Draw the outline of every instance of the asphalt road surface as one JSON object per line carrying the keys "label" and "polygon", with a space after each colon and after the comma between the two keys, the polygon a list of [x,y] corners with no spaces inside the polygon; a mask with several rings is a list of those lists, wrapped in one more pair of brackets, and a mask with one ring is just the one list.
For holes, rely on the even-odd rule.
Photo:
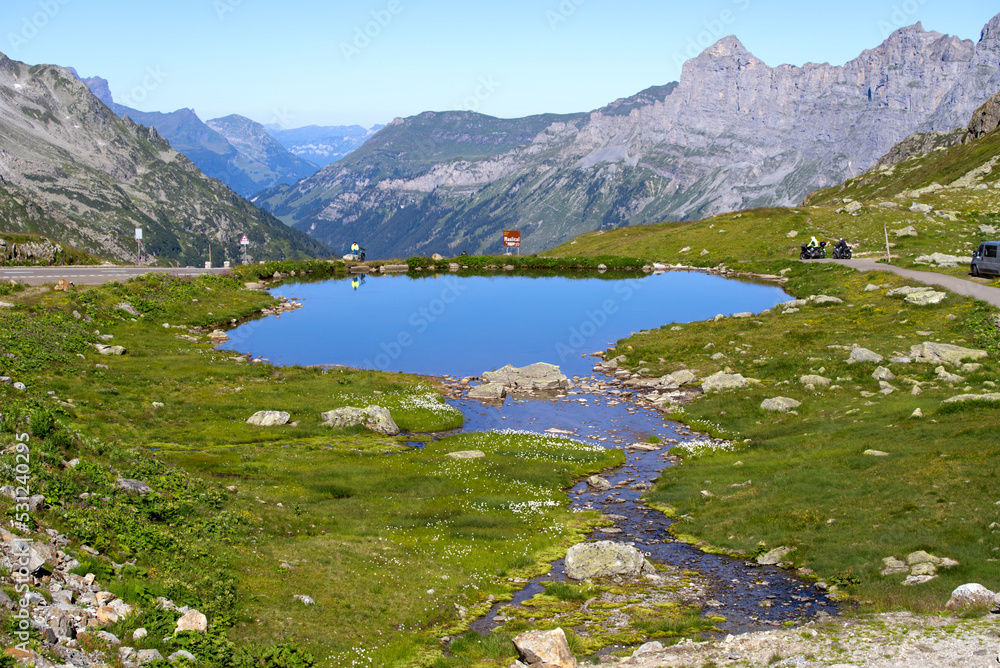
{"label": "asphalt road surface", "polygon": [[215,268],[209,269],[189,267],[168,268],[158,267],[94,266],[60,266],[56,267],[0,267],[0,281],[12,280],[30,285],[40,285],[58,282],[61,278],[77,285],[94,285],[114,281],[123,281],[148,272],[167,273],[180,276],[193,276],[205,274],[222,274],[228,272],[228,268]]}
{"label": "asphalt road surface", "polygon": [[870,271],[887,271],[925,284],[939,286],[955,293],[975,298],[1000,307],[1000,288],[990,287],[977,282],[934,272],[910,270],[883,263],[879,263],[874,260],[865,258],[847,260],[821,259],[805,261],[807,262],[833,262],[865,272]]}

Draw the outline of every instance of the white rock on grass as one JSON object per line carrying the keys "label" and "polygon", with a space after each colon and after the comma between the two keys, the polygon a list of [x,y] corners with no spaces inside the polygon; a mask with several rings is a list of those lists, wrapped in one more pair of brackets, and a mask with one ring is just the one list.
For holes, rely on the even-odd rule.
{"label": "white rock on grass", "polygon": [[471,450],[467,451],[457,451],[446,454],[445,456],[454,459],[463,460],[485,458],[486,456],[484,452],[479,450]]}
{"label": "white rock on grass", "polygon": [[598,577],[610,577],[617,576],[636,577],[641,574],[646,562],[642,553],[633,546],[611,541],[596,541],[576,544],[568,549],[565,559],[566,576],[577,581]]}
{"label": "white rock on grass", "polygon": [[532,631],[523,633],[515,637],[513,641],[520,655],[529,666],[543,665],[547,668],[577,668],[577,662],[570,649],[564,631],[560,628],[549,631]]}
{"label": "white rock on grass", "polygon": [[831,379],[815,374],[800,376],[799,382],[804,385],[811,385],[815,387],[827,387],[832,383]]}
{"label": "white rock on grass", "polygon": [[868,349],[858,346],[851,348],[851,353],[847,361],[848,364],[872,362],[877,363],[881,363],[884,357]]}
{"label": "white rock on grass", "polygon": [[361,424],[371,431],[387,435],[397,435],[401,431],[394,421],[389,410],[383,407],[375,405],[370,405],[364,408],[350,407],[344,407],[321,413],[322,425],[338,428],[348,427]]}
{"label": "white rock on grass", "polygon": [[771,411],[785,413],[800,406],[801,402],[791,398],[781,396],[765,399],[761,404],[761,409]]}
{"label": "white rock on grass", "polygon": [[885,381],[890,381],[895,379],[897,377],[887,368],[882,366],[878,366],[872,374],[872,378],[876,380]]}
{"label": "white rock on grass", "polygon": [[953,591],[950,599],[945,607],[949,610],[960,610],[968,607],[979,606],[992,607],[996,593],[977,583],[968,583],[960,586]]}
{"label": "white rock on grass", "polygon": [[203,632],[207,630],[207,617],[202,613],[196,610],[188,610],[176,623],[175,634],[182,631],[192,631]]}
{"label": "white rock on grass", "polygon": [[909,356],[914,362],[921,363],[958,365],[967,359],[979,359],[987,357],[988,353],[984,350],[966,348],[956,345],[931,342],[925,342],[911,347]]}
{"label": "white rock on grass", "polygon": [[282,411],[270,411],[264,410],[258,411],[246,420],[246,424],[257,426],[265,426],[263,427],[286,425],[290,419],[290,413]]}
{"label": "white rock on grass", "polygon": [[746,378],[739,374],[729,374],[720,371],[704,379],[702,383],[702,388],[705,392],[744,388],[751,384],[751,379]]}

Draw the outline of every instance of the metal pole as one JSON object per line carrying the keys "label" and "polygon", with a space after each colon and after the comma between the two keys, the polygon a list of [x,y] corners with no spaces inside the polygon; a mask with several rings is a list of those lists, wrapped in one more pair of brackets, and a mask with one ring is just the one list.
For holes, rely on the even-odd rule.
{"label": "metal pole", "polygon": [[884,228],[886,245],[887,255],[887,262],[891,262],[891,256],[889,244],[889,240],[887,230],[887,225],[888,224],[884,223]]}

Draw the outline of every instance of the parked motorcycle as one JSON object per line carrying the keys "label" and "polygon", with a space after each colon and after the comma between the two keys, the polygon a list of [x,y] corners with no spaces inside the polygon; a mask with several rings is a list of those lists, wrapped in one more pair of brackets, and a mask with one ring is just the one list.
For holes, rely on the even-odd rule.
{"label": "parked motorcycle", "polygon": [[837,245],[833,247],[832,257],[835,259],[852,259],[852,249],[846,243]]}
{"label": "parked motorcycle", "polygon": [[813,259],[822,259],[826,257],[825,249],[826,241],[820,241],[818,246],[812,246],[802,245],[801,248],[800,259],[804,260]]}

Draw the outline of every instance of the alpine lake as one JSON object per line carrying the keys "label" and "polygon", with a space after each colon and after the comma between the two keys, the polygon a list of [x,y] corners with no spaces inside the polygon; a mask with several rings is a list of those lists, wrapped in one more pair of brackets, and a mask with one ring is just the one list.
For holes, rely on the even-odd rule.
{"label": "alpine lake", "polygon": [[[303,304],[303,308],[282,315],[250,321],[229,332],[231,339],[220,347],[263,358],[276,365],[341,366],[418,374],[432,377],[453,390],[448,401],[465,415],[461,432],[502,431],[557,435],[610,448],[624,448],[626,464],[604,476],[611,488],[601,492],[580,481],[568,491],[573,508],[600,511],[614,524],[596,529],[590,538],[633,544],[662,570],[684,573],[697,584],[702,616],[712,618],[705,635],[722,636],[795,624],[821,614],[836,614],[836,604],[804,581],[779,568],[707,553],[671,537],[668,517],[644,504],[641,497],[667,467],[675,464],[670,447],[705,438],[655,410],[636,404],[634,393],[595,369],[599,354],[633,332],[740,313],[764,311],[790,298],[777,286],[693,272],[675,271],[648,275],[526,276],[472,276],[449,274],[356,277],[315,282],[286,282],[270,291],[273,295]],[[466,399],[465,393],[481,374],[509,364],[518,367],[538,362],[554,364],[575,383],[573,389],[544,396],[508,395],[505,400],[488,402]],[[513,610],[556,582],[567,581],[562,560],[555,560],[549,573],[526,582],[513,601],[498,603],[471,624],[471,629],[485,633],[503,624]],[[643,442],[659,443],[659,449],[629,447]]]}

